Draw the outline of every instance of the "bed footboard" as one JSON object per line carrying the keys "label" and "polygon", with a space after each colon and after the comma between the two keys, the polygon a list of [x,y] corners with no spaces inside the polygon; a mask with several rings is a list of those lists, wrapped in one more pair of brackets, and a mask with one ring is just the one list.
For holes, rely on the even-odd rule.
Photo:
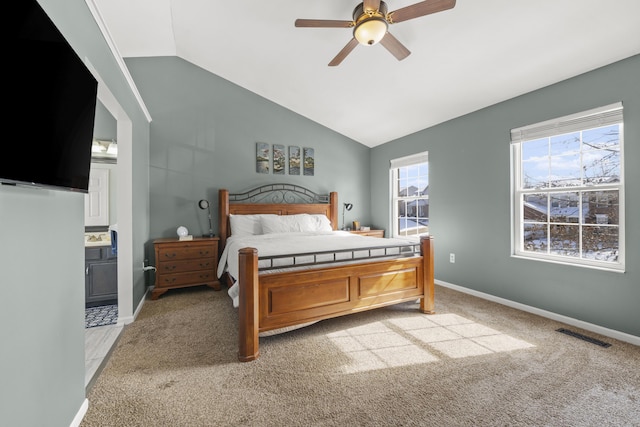
{"label": "bed footboard", "polygon": [[245,362],[259,358],[259,332],[325,319],[413,300],[420,298],[420,310],[424,313],[434,313],[433,239],[429,236],[424,236],[420,243],[421,256],[403,257],[359,264],[353,264],[299,271],[274,273],[259,275],[257,249],[244,247],[239,254],[239,360]]}

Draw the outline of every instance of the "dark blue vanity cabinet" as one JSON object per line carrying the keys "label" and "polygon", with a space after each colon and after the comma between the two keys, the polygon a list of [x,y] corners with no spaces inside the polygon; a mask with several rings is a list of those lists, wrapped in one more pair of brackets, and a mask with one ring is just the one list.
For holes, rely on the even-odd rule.
{"label": "dark blue vanity cabinet", "polygon": [[94,246],[92,247],[85,247],[85,302],[87,307],[117,303],[117,255],[113,254],[111,246]]}

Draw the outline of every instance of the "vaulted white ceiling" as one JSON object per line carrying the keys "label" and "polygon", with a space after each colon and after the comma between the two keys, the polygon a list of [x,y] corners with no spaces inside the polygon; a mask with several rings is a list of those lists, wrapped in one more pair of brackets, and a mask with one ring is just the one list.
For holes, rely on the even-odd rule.
{"label": "vaulted white ceiling", "polygon": [[[350,20],[358,0],[94,0],[122,57],[178,56],[190,62],[369,147],[373,147],[476,110],[640,53],[640,0],[459,0],[453,9],[391,25],[388,30],[413,53],[399,62],[381,45],[359,46],[337,67],[326,66],[352,38],[352,30],[345,28],[294,28],[296,18]],[[412,4],[419,0],[386,0],[390,12]]]}

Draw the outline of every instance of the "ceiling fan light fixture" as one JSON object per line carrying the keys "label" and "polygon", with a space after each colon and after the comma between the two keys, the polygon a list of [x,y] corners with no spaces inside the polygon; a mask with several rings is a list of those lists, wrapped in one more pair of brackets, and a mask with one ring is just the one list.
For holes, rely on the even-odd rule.
{"label": "ceiling fan light fixture", "polygon": [[365,45],[374,45],[381,41],[386,34],[388,27],[387,23],[383,18],[373,17],[368,19],[364,20],[357,24],[354,30],[354,36],[359,43]]}
{"label": "ceiling fan light fixture", "polygon": [[379,43],[399,61],[404,59],[412,53],[397,39],[387,31],[389,25],[421,17],[453,8],[457,0],[423,0],[408,6],[389,12],[386,3],[381,0],[364,0],[354,8],[352,15],[353,21],[313,19],[298,19],[294,22],[296,27],[335,28],[353,28],[353,36],[337,55],[329,62],[328,66],[337,66],[353,51],[358,44],[369,46]]}

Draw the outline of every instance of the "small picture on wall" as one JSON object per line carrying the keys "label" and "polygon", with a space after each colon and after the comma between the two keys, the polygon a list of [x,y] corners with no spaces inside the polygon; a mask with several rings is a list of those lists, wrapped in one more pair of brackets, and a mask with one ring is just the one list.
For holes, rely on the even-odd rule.
{"label": "small picture on wall", "polygon": [[289,146],[289,175],[300,175],[300,159],[301,161],[300,152],[300,147],[296,146]]}
{"label": "small picture on wall", "polygon": [[304,157],[303,162],[304,166],[303,167],[303,174],[306,176],[313,176],[315,167],[315,156],[313,148],[303,148],[303,153]]}
{"label": "small picture on wall", "polygon": [[262,143],[258,142],[256,145],[256,172],[259,173],[268,174],[270,167],[270,146],[266,143]]}
{"label": "small picture on wall", "polygon": [[273,167],[275,175],[285,175],[286,159],[285,149],[284,145],[277,145],[273,144]]}

